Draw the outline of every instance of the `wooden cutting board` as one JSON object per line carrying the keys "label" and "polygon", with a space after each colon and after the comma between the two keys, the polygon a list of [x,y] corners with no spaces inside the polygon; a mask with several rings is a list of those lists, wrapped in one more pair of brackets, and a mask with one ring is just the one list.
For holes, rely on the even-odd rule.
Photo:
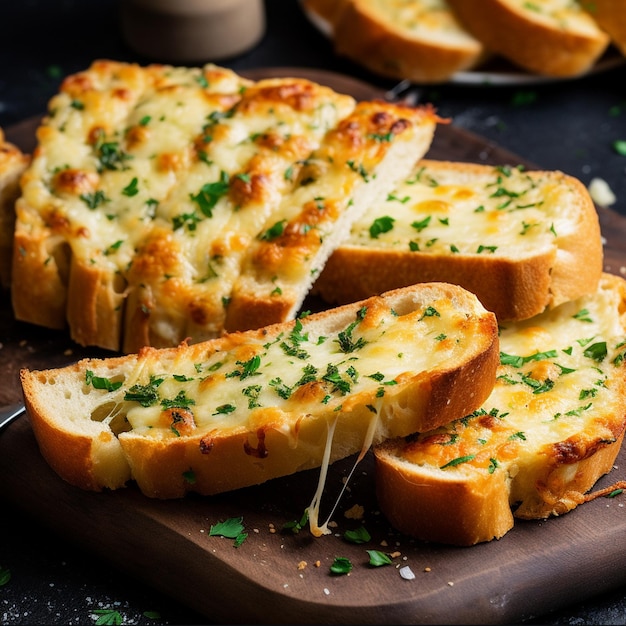
{"label": "wooden cutting board", "polygon": [[[147,499],[132,485],[122,490],[98,494],[81,491],[59,480],[40,455],[26,416],[0,434],[0,497],[32,515],[54,531],[218,623],[301,623],[476,624],[517,622],[614,588],[626,582],[626,518],[623,507],[625,496],[596,499],[562,517],[543,521],[519,521],[503,539],[465,549],[414,541],[393,531],[376,509],[372,454],[360,463],[336,512],[336,534],[315,539],[305,530],[299,533],[280,531],[285,523],[299,519],[315,490],[318,471],[310,471],[211,498],[191,497],[173,502]],[[67,335],[14,321],[8,293],[4,292],[0,308],[0,405],[20,400],[19,369],[59,366],[82,356],[105,356],[110,353],[74,345]],[[497,164],[519,164],[524,160],[477,136],[451,125],[439,127],[429,157]],[[598,209],[605,242],[605,270],[617,273],[626,265],[626,219],[607,209]],[[328,72],[280,68],[248,73],[253,79],[266,75],[302,75],[359,98],[377,97],[379,93],[364,83]],[[232,540],[208,536],[210,526],[231,517],[241,517],[249,538],[236,549]],[[364,522],[373,539],[363,546],[345,542],[341,534],[360,525],[343,514],[356,504],[365,508]],[[331,466],[322,513],[331,505],[354,461],[350,458]],[[28,152],[33,149],[36,120],[29,120],[7,130],[7,137]],[[367,548],[398,552],[393,565],[377,568],[368,567]],[[626,453],[623,449],[612,474],[598,482],[598,489],[626,477]],[[349,576],[333,576],[329,569],[336,556],[349,558],[354,567]],[[415,578],[407,581],[399,572],[407,565]]]}

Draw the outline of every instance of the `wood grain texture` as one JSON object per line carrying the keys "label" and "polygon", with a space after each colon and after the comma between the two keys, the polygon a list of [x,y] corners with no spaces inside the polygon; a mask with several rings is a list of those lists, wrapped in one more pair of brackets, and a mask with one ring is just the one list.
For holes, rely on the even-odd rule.
{"label": "wood grain texture", "polygon": [[[212,498],[191,497],[175,501],[150,500],[133,487],[99,494],[80,491],[59,479],[41,458],[27,416],[0,434],[0,499],[23,510],[60,535],[207,616],[209,623],[293,623],[478,624],[516,622],[620,586],[626,581],[626,516],[622,507],[623,498],[598,498],[562,517],[540,522],[519,521],[501,540],[464,549],[415,541],[394,532],[377,511],[374,493],[373,458],[369,453],[357,468],[336,514],[336,534],[316,539],[307,532],[280,532],[284,523],[299,519],[314,493],[318,475],[316,469]],[[22,396],[18,380],[20,367],[37,368],[59,366],[83,356],[107,356],[104,351],[78,347],[64,332],[54,332],[14,321],[8,292],[3,292],[0,304],[0,404],[10,404]],[[453,125],[439,127],[429,157],[497,164],[517,164],[523,161],[503,149]],[[607,209],[599,209],[605,245],[605,269],[618,274],[626,264],[626,219]],[[363,83],[331,73],[289,68],[268,71],[274,75],[299,74],[364,99],[381,95]],[[208,536],[211,525],[241,515],[249,538],[237,549],[232,540]],[[346,543],[342,534],[361,525],[343,514],[354,505],[364,506],[364,523],[373,539],[365,545]],[[321,505],[324,516],[353,464],[354,458],[334,464],[329,472],[328,491]],[[32,150],[36,119],[6,130],[9,138],[26,150]],[[377,568],[368,566],[367,548],[399,553],[393,565]],[[354,566],[349,576],[333,576],[328,569],[337,555],[349,558]],[[598,483],[599,488],[625,478],[626,450],[621,451],[615,472]],[[416,579],[404,580],[398,571],[408,565]],[[319,308],[318,302],[306,302],[304,308]]]}

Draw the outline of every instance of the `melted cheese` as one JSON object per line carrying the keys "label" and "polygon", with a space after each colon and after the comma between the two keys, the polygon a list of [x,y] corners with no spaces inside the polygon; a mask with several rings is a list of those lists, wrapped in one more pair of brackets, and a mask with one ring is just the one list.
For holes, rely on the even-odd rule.
{"label": "melted cheese", "polygon": [[113,62],[96,62],[88,70],[67,78],[59,94],[50,101],[50,113],[38,133],[39,147],[25,181],[19,212],[21,228],[33,232],[34,224],[50,237],[61,237],[68,243],[76,264],[102,271],[102,280],[122,282],[131,320],[136,310],[152,314],[148,323],[156,345],[174,345],[189,336],[197,340],[219,335],[223,329],[224,311],[244,253],[252,240],[263,232],[284,195],[290,196],[304,163],[333,127],[354,109],[355,100],[325,87],[301,79],[271,79],[252,83],[223,68],[208,65],[203,68],[145,67]]}
{"label": "melted cheese", "polygon": [[411,37],[418,37],[441,44],[442,40],[449,44],[463,44],[477,45],[476,41],[460,24],[454,13],[444,0],[413,0],[409,2],[405,0],[371,0],[366,5],[381,21],[392,29],[401,31],[404,36]]}
{"label": "melted cheese", "polygon": [[514,168],[486,168],[467,177],[467,182],[459,182],[460,175],[454,169],[447,171],[437,168],[430,170],[427,164],[419,163],[412,175],[389,196],[384,204],[370,208],[362,218],[353,224],[350,237],[344,245],[368,247],[374,245],[379,248],[427,254],[447,254],[505,256],[513,259],[554,247],[571,232],[572,225],[567,212],[568,205],[577,202],[576,193],[562,176],[549,173],[539,175]]}

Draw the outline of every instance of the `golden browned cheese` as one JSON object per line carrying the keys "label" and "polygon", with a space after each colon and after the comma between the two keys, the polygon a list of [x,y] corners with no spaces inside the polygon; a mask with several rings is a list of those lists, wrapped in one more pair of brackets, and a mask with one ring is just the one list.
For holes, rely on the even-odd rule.
{"label": "golden browned cheese", "polygon": [[[37,147],[17,204],[12,301],[17,319],[55,328],[68,326],[73,340],[131,353],[146,345],[170,347],[186,339],[197,341],[219,336],[224,331],[228,306],[248,250],[280,219],[285,203],[306,215],[302,226],[317,233],[342,219],[350,220],[359,207],[338,203],[331,196],[323,219],[301,199],[301,188],[310,183],[304,176],[342,142],[350,146],[353,162],[374,168],[391,159],[398,150],[350,129],[356,104],[353,98],[302,78],[280,78],[251,82],[226,69],[211,65],[193,68],[97,61],[84,71],[66,78],[58,94],[51,100],[47,117],[37,131]],[[384,127],[407,150],[417,150],[416,157],[427,150],[437,119],[433,111],[371,102],[371,122],[360,130],[373,132]],[[314,234],[300,238],[292,228],[291,263],[299,263],[306,275],[324,262],[332,250],[328,247],[311,259]],[[335,197],[349,187],[354,174],[343,161],[343,173],[331,166]],[[252,306],[236,328],[260,326]],[[293,317],[294,310],[275,311],[271,323]],[[310,286],[306,280],[300,285],[303,295]],[[342,141],[334,137],[339,127]]]}
{"label": "golden browned cheese", "polygon": [[450,424],[405,439],[385,443],[375,450],[377,461],[377,489],[381,508],[397,529],[423,539],[463,545],[469,545],[501,537],[513,527],[514,518],[539,519],[566,513],[584,502],[586,493],[602,475],[610,471],[621,445],[626,424],[626,280],[606,273],[596,293],[565,304],[523,322],[505,324],[500,327],[500,363],[493,392],[481,408]]}

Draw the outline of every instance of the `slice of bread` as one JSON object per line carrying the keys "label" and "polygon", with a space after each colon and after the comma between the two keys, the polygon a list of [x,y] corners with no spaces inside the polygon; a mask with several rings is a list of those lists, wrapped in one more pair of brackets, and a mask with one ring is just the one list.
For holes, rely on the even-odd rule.
{"label": "slice of bread", "polygon": [[448,80],[454,73],[472,68],[485,59],[485,51],[481,42],[460,25],[454,13],[444,0],[417,0],[410,2],[403,0],[347,0],[338,15],[334,17],[333,39],[336,52],[351,59],[379,75],[422,83],[439,83]]}
{"label": "slice of bread", "polygon": [[377,102],[358,102],[354,111],[326,135],[324,143],[308,157],[300,172],[293,192],[285,195],[277,209],[265,223],[257,236],[249,241],[226,307],[226,331],[244,330],[294,318],[309,290],[333,251],[348,236],[352,225],[369,207],[383,202],[387,195],[410,171],[415,153],[423,155],[431,144],[437,119],[430,107],[416,109]]}
{"label": "slice of bread", "polygon": [[[18,200],[12,275],[12,304],[17,320],[54,328],[68,328],[78,344],[131,353],[146,345],[169,348],[186,339],[200,341],[220,335],[224,331],[227,307],[247,249],[268,236],[289,211],[315,214],[299,219],[309,233],[299,242],[312,256],[290,258],[304,279],[297,297],[302,298],[311,279],[337,242],[326,236],[335,222],[337,233],[345,232],[369,202],[386,193],[410,168],[409,154],[422,155],[429,147],[438,118],[430,107],[412,108],[382,102],[356,105],[354,98],[299,78],[276,78],[252,82],[215,65],[192,68],[96,61],[86,70],[67,78],[49,106],[49,113],[37,133],[38,146],[31,165],[24,175],[22,196]],[[267,307],[265,291],[258,297],[260,312],[252,305],[229,321],[231,329],[258,327],[294,315],[294,306]],[[312,212],[307,188],[315,178],[316,191],[329,199]],[[324,241],[313,254],[311,241],[316,234]],[[271,244],[277,251],[286,244],[284,238]],[[354,195],[352,204],[343,199],[344,192]]]}
{"label": "slice of bread", "polygon": [[612,42],[622,55],[626,55],[626,0],[580,0],[581,5],[585,8],[601,28],[609,34]]}
{"label": "slice of bread", "polygon": [[610,43],[609,37],[583,9],[579,3],[568,0],[551,0],[547,2],[528,2],[524,0],[447,0],[462,25],[489,50],[498,54],[531,73],[553,77],[573,77],[586,73],[602,55]]}
{"label": "slice of bread", "polygon": [[377,493],[381,510],[399,531],[426,540],[467,546],[501,537],[514,526],[514,519],[541,519],[564,514],[585,501],[586,493],[602,475],[610,471],[623,440],[626,416],[626,280],[606,273],[596,293],[570,302],[530,320],[503,326],[500,333],[501,361],[494,390],[482,408],[449,425],[400,440],[386,442],[375,449]]}
{"label": "slice of bread", "polygon": [[330,462],[363,450],[390,437],[402,436],[452,421],[479,407],[491,393],[499,357],[496,316],[484,309],[475,296],[457,286],[439,283],[419,285],[281,324],[175,348],[145,348],[137,355],[85,360],[63,368],[40,371],[22,369],[21,378],[25,401],[41,452],[53,469],[65,480],[86,490],[117,489],[133,479],[146,496],[175,499],[191,492],[211,495],[322,465],[325,455]]}
{"label": "slice of bread", "polygon": [[15,203],[20,193],[20,178],[30,161],[30,156],[25,154],[15,145],[6,141],[3,131],[0,127],[0,287],[7,289],[11,286],[11,269],[13,249],[13,235],[16,217],[15,210]]}
{"label": "slice of bread", "polygon": [[491,166],[424,159],[417,163],[412,173],[381,205],[373,206],[353,225],[350,237],[333,254],[313,288],[314,292],[330,303],[345,303],[418,282],[443,281],[461,285],[476,294],[487,309],[493,311],[499,320],[518,320],[530,317],[564,302],[595,291],[602,271],[603,253],[598,216],[587,189],[579,180],[557,171],[532,171],[510,166]]}

